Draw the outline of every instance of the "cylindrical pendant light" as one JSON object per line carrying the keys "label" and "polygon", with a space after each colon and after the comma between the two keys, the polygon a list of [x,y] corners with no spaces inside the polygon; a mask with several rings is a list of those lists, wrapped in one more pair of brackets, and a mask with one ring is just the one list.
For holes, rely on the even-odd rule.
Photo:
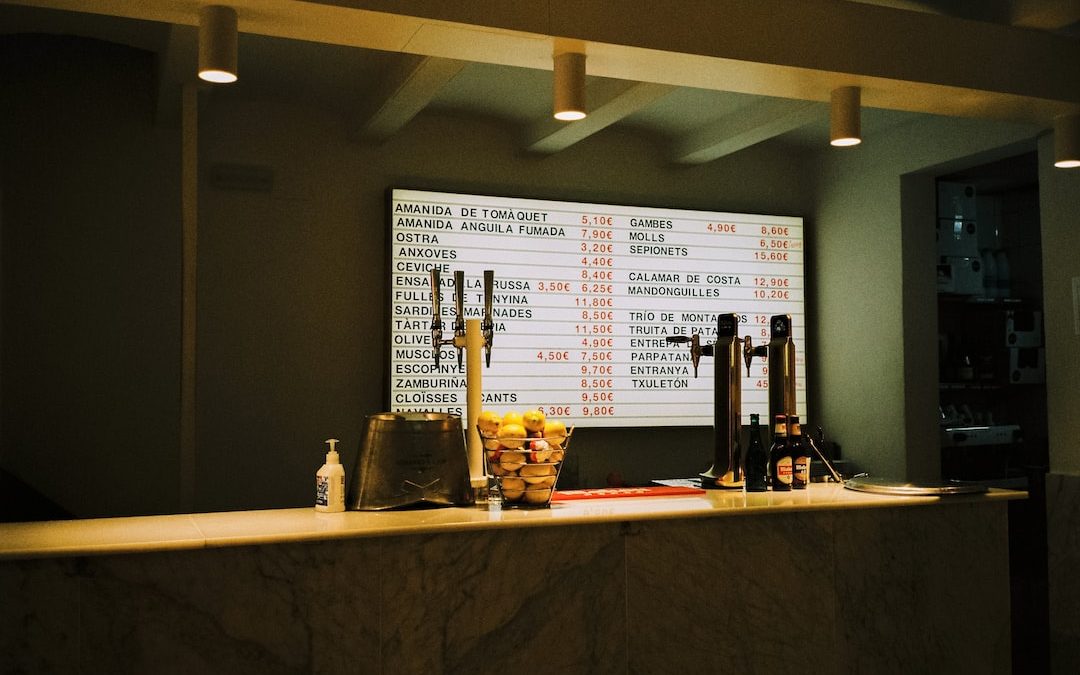
{"label": "cylindrical pendant light", "polygon": [[555,119],[566,121],[580,120],[586,117],[585,86],[585,54],[572,52],[555,53],[554,60],[554,73],[553,112]]}
{"label": "cylindrical pendant light", "polygon": [[233,7],[210,5],[201,8],[199,14],[199,77],[206,81],[217,83],[230,83],[237,81],[238,43],[238,29],[237,14]]}
{"label": "cylindrical pendant light", "polygon": [[1056,116],[1054,123],[1054,141],[1055,157],[1054,166],[1060,168],[1075,168],[1080,167],[1080,113]]}
{"label": "cylindrical pendant light", "polygon": [[848,86],[835,89],[831,92],[830,127],[830,145],[841,147],[861,144],[861,92],[859,87]]}

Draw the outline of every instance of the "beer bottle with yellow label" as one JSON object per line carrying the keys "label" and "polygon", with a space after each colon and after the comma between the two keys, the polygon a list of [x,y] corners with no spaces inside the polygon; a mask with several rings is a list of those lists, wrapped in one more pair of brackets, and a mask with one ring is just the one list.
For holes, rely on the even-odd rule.
{"label": "beer bottle with yellow label", "polygon": [[810,481],[810,465],[811,461],[809,445],[802,435],[800,422],[798,416],[789,416],[789,439],[793,464],[792,489],[806,489]]}

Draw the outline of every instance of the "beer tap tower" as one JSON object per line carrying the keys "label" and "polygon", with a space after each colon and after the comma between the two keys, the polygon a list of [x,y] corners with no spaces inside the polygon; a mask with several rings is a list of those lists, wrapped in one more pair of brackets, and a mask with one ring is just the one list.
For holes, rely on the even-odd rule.
{"label": "beer tap tower", "polygon": [[741,439],[741,361],[745,363],[748,376],[754,356],[762,356],[768,359],[769,430],[777,414],[796,415],[795,374],[795,349],[792,337],[791,315],[775,315],[770,318],[770,343],[754,347],[750,336],[740,339],[738,335],[738,316],[734,314],[719,314],[717,322],[717,342],[701,346],[699,334],[667,337],[667,343],[690,343],[691,358],[696,378],[701,356],[714,356],[714,461],[709,470],[700,475],[704,487],[736,488],[743,487]]}
{"label": "beer tap tower", "polygon": [[690,343],[691,358],[696,378],[701,356],[714,356],[714,461],[709,470],[699,475],[703,486],[709,488],[740,488],[745,484],[742,476],[741,427],[741,362],[744,357],[741,340],[738,336],[738,316],[734,314],[719,314],[717,322],[717,341],[713,344],[701,345],[699,333],[694,333],[690,336],[671,336],[666,339],[669,344]]}
{"label": "beer tap tower", "polygon": [[754,347],[750,335],[744,339],[744,356],[748,375],[753,358],[757,356],[767,357],[768,369],[768,390],[769,410],[768,429],[772,430],[776,415],[796,415],[795,348],[792,336],[792,325],[791,314],[775,315],[770,318],[770,342]]}
{"label": "beer tap tower", "polygon": [[441,318],[440,273],[437,268],[431,268],[430,273],[433,315],[431,327],[433,355],[436,368],[440,363],[441,346],[450,345],[457,349],[458,365],[460,371],[464,351],[466,371],[466,391],[467,395],[466,420],[467,451],[471,485],[475,492],[487,486],[487,478],[484,471],[482,442],[477,429],[477,421],[482,408],[482,387],[481,350],[484,351],[486,366],[490,367],[494,330],[492,314],[494,270],[485,270],[483,274],[484,302],[483,319],[464,319],[464,271],[454,271],[455,301],[455,320],[453,326],[453,338],[443,339],[443,323]]}

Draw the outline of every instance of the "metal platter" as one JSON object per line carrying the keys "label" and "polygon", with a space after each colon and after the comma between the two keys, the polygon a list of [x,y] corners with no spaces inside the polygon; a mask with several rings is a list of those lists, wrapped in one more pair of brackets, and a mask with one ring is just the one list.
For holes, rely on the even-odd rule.
{"label": "metal platter", "polygon": [[935,496],[961,494],[975,494],[987,492],[988,488],[982,484],[955,481],[925,482],[914,482],[898,481],[862,475],[858,475],[843,482],[844,487],[852,490],[870,493],[903,496]]}

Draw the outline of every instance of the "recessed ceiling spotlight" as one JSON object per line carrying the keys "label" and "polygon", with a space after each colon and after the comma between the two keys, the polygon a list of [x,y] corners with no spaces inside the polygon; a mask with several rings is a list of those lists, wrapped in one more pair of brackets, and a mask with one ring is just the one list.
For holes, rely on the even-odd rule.
{"label": "recessed ceiling spotlight", "polygon": [[220,83],[231,83],[237,81],[238,41],[238,24],[236,11],[232,7],[213,5],[201,7],[199,14],[199,78],[209,82]]}
{"label": "recessed ceiling spotlight", "polygon": [[1055,157],[1054,166],[1060,168],[1075,168],[1080,167],[1080,112],[1056,116],[1054,123],[1054,141]]}
{"label": "recessed ceiling spotlight", "polygon": [[861,144],[861,91],[859,87],[848,86],[835,89],[831,92],[830,125],[830,142],[832,146],[843,147]]}
{"label": "recessed ceiling spotlight", "polygon": [[573,121],[585,118],[587,114],[585,102],[585,54],[573,52],[563,52],[554,54],[554,69],[553,114],[555,119],[566,121]]}

